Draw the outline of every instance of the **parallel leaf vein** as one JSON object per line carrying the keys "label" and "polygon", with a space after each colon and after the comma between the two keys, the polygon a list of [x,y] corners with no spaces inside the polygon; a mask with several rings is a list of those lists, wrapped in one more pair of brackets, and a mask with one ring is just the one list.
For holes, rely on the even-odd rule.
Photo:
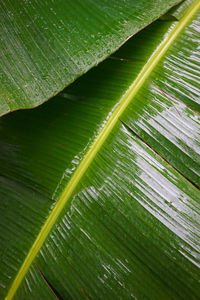
{"label": "parallel leaf vein", "polygon": [[173,27],[171,31],[156,49],[135,80],[122,98],[120,102],[111,115],[92,145],[79,165],[71,178],[58,201],[57,201],[48,218],[44,224],[36,239],[28,253],[18,273],[15,278],[5,299],[8,300],[12,299],[15,294],[25,275],[39,251],[65,205],[72,195],[81,179],[108,136],[116,124],[120,117],[141,87],[150,74],[184,27],[200,7],[200,1],[196,0],[191,6],[183,18]]}

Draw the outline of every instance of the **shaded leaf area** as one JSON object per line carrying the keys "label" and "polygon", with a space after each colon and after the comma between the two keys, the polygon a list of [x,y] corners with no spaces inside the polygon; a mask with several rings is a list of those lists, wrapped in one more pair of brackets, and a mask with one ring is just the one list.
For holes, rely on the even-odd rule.
{"label": "shaded leaf area", "polygon": [[44,280],[45,280],[46,283],[56,298],[57,299],[62,300],[62,298],[59,294],[58,292],[52,285],[41,270],[37,265],[36,266],[39,271],[39,272]]}
{"label": "shaded leaf area", "polygon": [[61,299],[58,298],[50,287],[40,273],[37,267],[35,266],[31,266],[31,268],[29,270],[29,274],[27,274],[26,281],[26,285],[24,288],[23,292],[24,293],[20,295],[20,300],[25,299],[26,299],[24,295],[28,295],[28,299],[33,300],[37,299],[41,300],[45,299],[50,300],[63,300],[60,298]]}
{"label": "shaded leaf area", "polygon": [[[36,260],[62,297],[66,299],[66,295],[70,294],[72,299],[83,299],[83,289],[90,299],[189,299],[197,299],[200,291],[199,284],[199,263],[200,214],[199,191],[194,187],[142,142],[118,123],[115,129],[105,143],[76,189],[72,198],[63,211],[42,248]],[[14,299],[20,299],[20,291],[27,285],[24,281]]]}
{"label": "shaded leaf area", "polygon": [[[50,207],[52,204],[52,200],[48,199],[36,192],[22,185],[7,178],[0,176],[0,190],[1,194],[0,209],[1,213],[0,224],[1,229],[0,232],[0,238],[1,242],[0,253],[1,278],[0,283],[0,293],[1,299],[4,299],[5,292],[10,283],[10,278],[14,277],[26,255],[28,250],[32,245],[37,235],[42,223],[44,222],[49,213]],[[37,270],[30,271],[32,281],[38,283],[34,287],[34,293],[31,288],[32,282],[29,285],[28,276],[26,280],[27,284],[25,288],[26,293],[30,293],[28,299],[36,299],[37,297],[34,298],[35,292],[38,296],[38,291],[42,299],[55,299],[55,297],[49,289],[45,282],[40,275]]]}
{"label": "shaded leaf area", "polygon": [[[49,197],[57,198],[86,152],[96,136],[103,126],[110,113],[123,96],[146,62],[151,54],[157,46],[155,40],[159,43],[172,23],[169,22],[150,25],[152,28],[147,28],[145,32],[137,35],[121,48],[117,53],[81,78],[53,99],[36,110],[18,111],[3,117],[0,121],[0,157],[1,173],[7,176],[17,180],[41,192]],[[150,37],[153,31],[154,42]],[[145,47],[143,47],[145,39]],[[124,58],[127,60],[120,60]]]}
{"label": "shaded leaf area", "polygon": [[[51,100],[49,104],[42,106],[35,111],[17,112],[13,115],[7,116],[0,122],[1,142],[0,157],[1,173],[18,180],[50,197],[57,198],[86,152],[95,137],[103,126],[108,115],[123,96],[157,46],[163,39],[166,33],[171,31],[172,22],[162,22],[158,21],[132,39],[117,52],[106,61],[80,79],[55,98]],[[185,101],[189,100],[187,94],[190,87],[190,99],[197,99],[198,90],[196,81],[187,83],[186,78],[183,86],[182,81],[184,77],[176,75],[177,86],[175,90],[172,74],[169,70],[171,66],[164,68],[169,61],[168,57],[172,55],[170,50],[151,76],[130,107],[134,125],[127,123],[163,156],[167,155],[166,159],[190,180],[199,186],[199,133],[198,129],[199,123],[199,116],[178,100]],[[194,36],[195,43],[189,42],[190,48],[184,47],[186,55],[190,57],[198,54],[196,50],[196,41]],[[173,55],[178,57],[177,64],[179,60],[179,54],[182,48],[183,32],[180,38],[181,43],[176,43],[173,50]],[[195,66],[187,77],[192,77],[196,71]],[[189,32],[196,19],[185,29]],[[145,47],[142,46],[145,40]],[[150,38],[153,34],[154,39]]]}
{"label": "shaded leaf area", "polygon": [[[32,293],[36,299],[48,298],[40,295],[40,281],[44,280],[36,266],[37,265],[57,293],[64,299],[130,299],[135,297],[139,299],[199,299],[199,236],[200,232],[199,207],[200,192],[194,184],[198,170],[194,162],[199,153],[198,143],[199,125],[199,115],[186,106],[188,85],[183,86],[177,82],[177,99],[173,93],[174,89],[166,90],[161,86],[164,81],[168,82],[163,66],[171,50],[169,50],[118,121],[115,127],[74,191],[66,206],[59,217],[16,293],[15,299],[29,298]],[[8,201],[7,211],[13,216],[11,221],[5,221],[12,224],[12,235],[7,248],[7,240],[2,247],[6,249],[6,273],[0,276],[5,296],[16,275],[18,269],[30,248],[35,235],[28,240],[23,229],[29,226],[17,215],[20,208],[13,192],[17,183],[30,192],[41,193],[42,200],[47,203],[46,213],[39,218],[40,222],[34,226],[34,232],[39,232],[55,202],[44,198],[50,198],[57,200],[82,159],[111,114],[156,48],[173,27],[175,23],[158,21],[133,38],[113,56],[73,84],[58,96],[39,108],[32,111],[19,111],[0,119],[0,130],[1,140],[0,155],[1,171],[5,182],[2,189],[7,189],[6,176],[13,185],[13,190],[8,190],[8,199],[14,199],[16,206],[12,206],[12,200]],[[12,238],[16,231],[20,235],[15,238],[23,242],[23,251],[18,262],[12,251],[14,245],[19,253],[22,245]],[[196,38],[186,50],[189,56],[196,55]],[[195,17],[181,34],[186,35],[199,19]],[[178,57],[183,43],[173,43],[174,55]],[[20,198],[24,205],[28,200],[36,204],[27,194]],[[32,210],[26,213],[32,224]],[[196,94],[196,86],[194,81],[194,93],[190,90],[193,99]],[[6,235],[7,228],[2,227],[2,236]],[[186,165],[180,165],[181,157],[186,161]],[[185,130],[185,124],[189,125],[193,130]],[[162,76],[158,85],[157,76]],[[187,134],[182,134],[183,127]],[[40,216],[40,206],[37,212]]]}
{"label": "shaded leaf area", "polygon": [[0,31],[0,46],[1,52],[0,71],[0,115],[21,108],[30,108],[39,105],[53,96],[63,89],[81,75],[106,58],[131,36],[158,18],[174,5],[180,2],[180,0],[160,1],[159,0],[151,1],[142,0],[136,1],[128,0],[124,1],[118,0],[107,1],[87,0],[82,1],[78,0],[72,1],[68,0],[28,1],[25,0],[18,2],[10,0],[5,0],[0,3],[2,25]]}

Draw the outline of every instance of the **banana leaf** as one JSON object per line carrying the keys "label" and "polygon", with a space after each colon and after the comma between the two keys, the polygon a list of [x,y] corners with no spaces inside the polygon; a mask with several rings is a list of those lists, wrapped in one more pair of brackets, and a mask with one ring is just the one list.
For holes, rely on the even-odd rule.
{"label": "banana leaf", "polygon": [[0,231],[1,245],[0,276],[1,298],[12,299],[187,299],[199,299],[200,261],[200,192],[199,187],[200,159],[199,75],[199,28],[200,24],[199,1],[195,1],[178,21],[166,20],[158,20],[127,42],[119,51],[64,90],[61,94],[36,109],[27,111],[17,111],[0,119],[0,157],[1,173],[0,182],[1,206]]}
{"label": "banana leaf", "polygon": [[31,1],[23,0],[19,1],[11,0],[1,0],[0,5],[1,15],[0,40],[1,57],[0,64],[0,115],[22,108],[32,108],[42,103],[59,92],[81,75],[106,58],[123,44],[126,40],[163,14],[173,6],[181,1],[179,0],[156,0],[152,1],[148,0],[128,0],[124,1],[120,0],[59,0]]}

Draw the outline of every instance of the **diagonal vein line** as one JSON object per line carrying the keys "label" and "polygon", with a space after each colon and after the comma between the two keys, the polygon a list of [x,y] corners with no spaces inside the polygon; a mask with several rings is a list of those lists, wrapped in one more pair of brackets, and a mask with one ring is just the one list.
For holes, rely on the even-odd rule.
{"label": "diagonal vein line", "polygon": [[187,177],[179,170],[172,164],[166,159],[157,151],[153,148],[152,148],[150,144],[149,144],[140,136],[130,127],[123,121],[121,119],[120,121],[125,127],[129,131],[134,135],[147,146],[163,160],[175,170],[183,177],[189,182],[196,188],[199,190],[200,190],[200,187]]}
{"label": "diagonal vein line", "polygon": [[191,6],[183,18],[173,27],[171,31],[157,48],[139,74],[128,90],[122,98],[119,104],[112,113],[107,122],[96,138],[94,142],[79,165],[68,183],[61,196],[55,205],[33,244],[15,278],[5,299],[6,300],[12,299],[21,282],[48,235],[67,202],[68,201],[85,172],[88,168],[96,155],[114,127],[122,113],[123,113],[133,98],[137,93],[145,81],[171,45],[187,23],[190,20],[200,7],[200,1],[196,0]]}

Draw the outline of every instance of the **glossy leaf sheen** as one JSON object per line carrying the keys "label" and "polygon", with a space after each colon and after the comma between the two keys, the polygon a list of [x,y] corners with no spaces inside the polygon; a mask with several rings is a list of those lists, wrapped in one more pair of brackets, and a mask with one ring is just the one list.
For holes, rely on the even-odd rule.
{"label": "glossy leaf sheen", "polygon": [[[43,279],[38,270],[37,265],[62,299],[198,299],[200,291],[199,285],[200,245],[200,224],[199,213],[200,207],[199,176],[199,139],[200,121],[199,114],[189,108],[194,105],[199,110],[196,68],[199,62],[198,41],[199,14],[196,14],[179,35],[127,107],[82,178],[78,183],[71,197],[65,206],[18,289],[14,299],[27,299],[31,295],[38,299],[44,299],[45,290],[40,290],[40,284]],[[1,193],[5,192],[6,220],[0,231],[2,237],[7,237],[3,247],[6,251],[5,259],[0,262],[0,267],[5,266],[0,276],[3,296],[6,294],[35,238],[62,192],[90,147],[113,112],[154,51],[175,26],[173,22],[157,21],[132,39],[113,56],[80,79],[55,98],[36,110],[16,112],[0,119],[1,144],[0,155],[2,182]],[[172,77],[176,64],[179,71],[176,75],[176,89]],[[31,235],[32,225],[35,229]]]}
{"label": "glossy leaf sheen", "polygon": [[180,0],[166,0],[162,1],[158,0],[153,1],[141,0],[137,1],[127,0],[125,1],[117,0],[76,0],[72,1],[68,0],[22,1],[13,1],[3,0],[0,4],[1,15],[0,42],[1,55],[0,66],[0,115],[21,108],[29,108],[37,106],[56,94],[72,82],[78,77],[103,60],[114,51],[131,36],[159,17],[174,5],[180,2]]}

